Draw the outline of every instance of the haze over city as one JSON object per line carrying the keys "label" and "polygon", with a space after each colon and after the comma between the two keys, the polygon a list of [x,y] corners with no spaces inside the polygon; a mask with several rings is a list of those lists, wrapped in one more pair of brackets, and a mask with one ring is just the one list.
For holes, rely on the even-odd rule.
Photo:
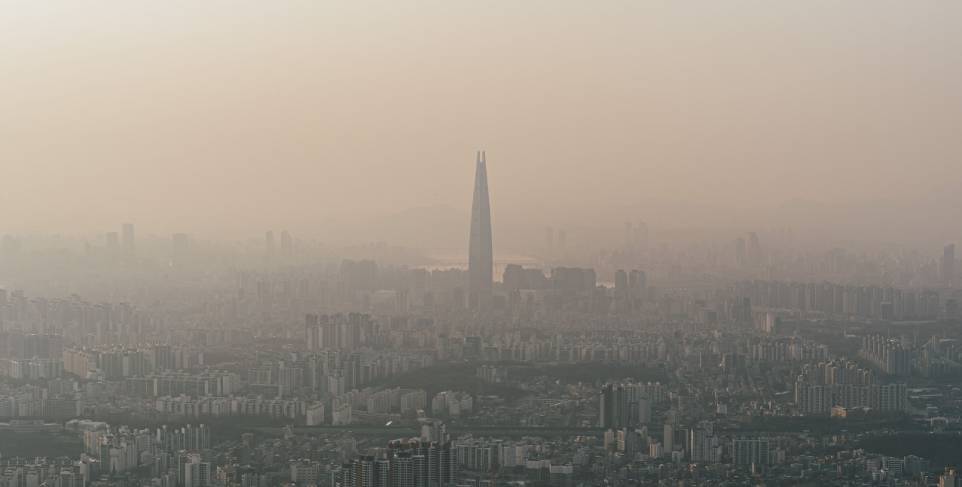
{"label": "haze over city", "polygon": [[783,486],[962,487],[962,293],[960,168],[962,112],[962,2],[738,1],[703,3],[620,1],[197,1],[75,3],[0,1],[0,487],[680,487]]}
{"label": "haze over city", "polygon": [[473,150],[489,150],[498,242],[520,252],[547,225],[596,232],[602,241],[616,240],[621,222],[640,218],[665,231],[692,230],[726,238],[733,232],[790,226],[806,241],[878,240],[933,244],[962,236],[957,227],[944,225],[962,203],[958,191],[960,97],[959,21],[962,8],[953,2],[732,2],[703,6],[633,2],[411,2],[244,2],[167,2],[151,5],[117,2],[95,8],[72,3],[12,2],[0,17],[3,180],[0,231],[91,235],[122,221],[133,221],[150,234],[186,232],[208,239],[249,238],[267,227],[288,228],[300,236],[341,243],[382,241],[419,247],[459,248],[464,230],[443,225],[467,212]]}

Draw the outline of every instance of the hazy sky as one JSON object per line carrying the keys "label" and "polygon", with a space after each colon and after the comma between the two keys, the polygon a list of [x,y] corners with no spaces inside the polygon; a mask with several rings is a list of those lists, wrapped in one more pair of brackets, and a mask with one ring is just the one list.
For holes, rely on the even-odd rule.
{"label": "hazy sky", "polygon": [[917,231],[937,241],[962,235],[962,1],[743,1],[705,2],[425,1],[341,2],[247,1],[32,1],[0,2],[0,232],[113,230],[121,221],[134,221],[142,232],[253,236],[270,227],[323,238],[416,207],[448,207],[464,221],[452,234],[467,236],[475,148],[487,149],[495,242],[518,226],[613,224],[629,219],[682,227],[771,224],[771,217],[786,214],[801,221],[831,218],[833,226],[892,235]]}

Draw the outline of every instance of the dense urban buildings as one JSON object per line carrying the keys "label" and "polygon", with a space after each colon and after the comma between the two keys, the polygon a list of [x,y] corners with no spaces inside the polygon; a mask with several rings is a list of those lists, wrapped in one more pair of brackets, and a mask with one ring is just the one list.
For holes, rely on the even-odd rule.
{"label": "dense urban buildings", "polygon": [[[624,249],[612,257],[613,268],[531,262],[506,263],[495,282],[485,155],[479,151],[466,267],[412,266],[383,255],[303,256],[290,233],[283,230],[278,247],[271,230],[247,257],[225,267],[207,263],[186,237],[176,237],[158,261],[171,277],[127,295],[125,302],[88,301],[78,295],[43,297],[16,290],[0,290],[0,429],[15,438],[44,438],[63,447],[2,443],[1,485],[156,485],[172,487],[295,485],[314,486],[641,485],[690,480],[695,485],[776,481],[813,482],[885,481],[892,485],[954,484],[954,462],[936,454],[928,458],[891,446],[893,441],[957,442],[961,397],[952,382],[962,376],[962,341],[952,247],[946,246],[933,277],[922,286],[873,284],[851,276],[833,283],[845,259],[812,280],[746,279],[743,271],[777,261],[778,248],[753,231],[736,244],[733,272],[723,263],[706,283],[684,285],[683,272],[705,272],[703,263],[660,271],[647,224],[626,224]],[[133,224],[124,224],[117,240],[107,233],[105,260],[91,249],[88,266],[124,282],[151,281],[153,244],[134,245]],[[19,252],[10,242],[1,263],[10,276],[31,276],[30,268],[18,268]],[[198,281],[194,268],[217,278]]]}
{"label": "dense urban buildings", "polygon": [[[962,238],[960,62],[962,2],[732,2],[694,5],[677,2],[228,2],[33,2],[5,5],[0,16],[0,135],[0,487],[962,487],[962,284],[956,247]],[[497,153],[491,173],[483,149],[466,159],[479,142]]]}

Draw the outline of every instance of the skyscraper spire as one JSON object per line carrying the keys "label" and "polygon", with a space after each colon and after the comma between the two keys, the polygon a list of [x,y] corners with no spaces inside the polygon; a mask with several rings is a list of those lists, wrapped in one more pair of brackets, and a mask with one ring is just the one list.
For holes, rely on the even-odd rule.
{"label": "skyscraper spire", "polygon": [[468,291],[469,307],[476,310],[481,310],[487,307],[490,301],[492,289],[493,265],[493,252],[486,166],[486,155],[484,151],[478,151],[477,156],[469,244],[469,253],[468,272],[469,276]]}

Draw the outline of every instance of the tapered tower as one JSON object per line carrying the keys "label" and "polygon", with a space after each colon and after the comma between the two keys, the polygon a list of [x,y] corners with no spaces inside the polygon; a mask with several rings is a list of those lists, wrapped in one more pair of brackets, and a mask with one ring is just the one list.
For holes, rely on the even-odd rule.
{"label": "tapered tower", "polygon": [[482,310],[490,304],[492,290],[493,266],[493,254],[490,211],[486,165],[486,156],[484,151],[478,151],[476,161],[476,170],[471,219],[469,246],[469,263],[468,304],[471,309]]}

